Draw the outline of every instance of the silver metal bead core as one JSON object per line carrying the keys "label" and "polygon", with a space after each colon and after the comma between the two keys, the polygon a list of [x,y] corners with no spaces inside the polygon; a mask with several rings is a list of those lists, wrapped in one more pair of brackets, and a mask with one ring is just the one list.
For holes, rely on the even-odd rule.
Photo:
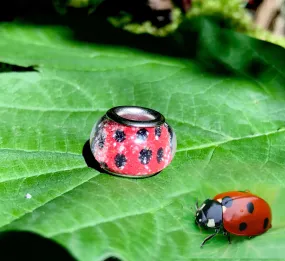
{"label": "silver metal bead core", "polygon": [[152,109],[136,106],[119,106],[111,108],[107,111],[106,116],[110,119],[121,124],[128,125],[126,126],[141,127],[156,127],[161,125],[165,123],[165,119],[163,115],[160,113]]}

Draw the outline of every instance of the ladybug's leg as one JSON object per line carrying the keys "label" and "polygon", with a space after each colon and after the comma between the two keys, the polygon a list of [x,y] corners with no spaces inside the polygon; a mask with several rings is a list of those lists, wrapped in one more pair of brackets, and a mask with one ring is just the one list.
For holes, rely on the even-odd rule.
{"label": "ladybug's leg", "polygon": [[209,240],[213,238],[213,237],[217,235],[220,230],[218,229],[216,229],[214,234],[211,235],[204,239],[204,240],[200,246],[202,248],[205,243]]}
{"label": "ladybug's leg", "polygon": [[229,243],[230,245],[231,243],[230,233],[229,233],[225,230],[224,229],[223,234],[225,237],[226,235]]}
{"label": "ladybug's leg", "polygon": [[228,232],[227,237],[229,244],[231,244],[231,238],[229,233]]}

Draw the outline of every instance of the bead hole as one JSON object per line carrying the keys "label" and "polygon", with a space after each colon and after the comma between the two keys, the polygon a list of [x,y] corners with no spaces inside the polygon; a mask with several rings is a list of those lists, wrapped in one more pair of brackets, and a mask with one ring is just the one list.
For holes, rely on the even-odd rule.
{"label": "bead hole", "polygon": [[116,114],[123,118],[128,120],[141,121],[147,121],[154,120],[155,118],[155,116],[151,114],[147,111],[139,108],[124,108],[126,109],[121,109],[116,111]]}
{"label": "bead hole", "polygon": [[139,127],[156,127],[161,125],[165,123],[165,119],[163,115],[156,111],[152,109],[142,107],[138,106],[117,106],[119,107],[114,107],[109,110],[108,110],[106,114],[108,118],[118,123],[123,124],[128,126]]}

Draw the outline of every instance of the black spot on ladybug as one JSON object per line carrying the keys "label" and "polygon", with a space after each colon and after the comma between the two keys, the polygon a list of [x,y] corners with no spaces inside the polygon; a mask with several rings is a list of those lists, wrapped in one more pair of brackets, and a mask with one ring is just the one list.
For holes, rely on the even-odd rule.
{"label": "black spot on ladybug", "polygon": [[100,165],[100,167],[104,169],[108,168],[108,167],[107,163],[103,162],[101,162]]}
{"label": "black spot on ladybug", "polygon": [[144,141],[147,139],[149,133],[148,132],[144,127],[143,129],[140,129],[139,132],[138,130],[136,134],[138,139]]}
{"label": "black spot on ladybug", "polygon": [[239,229],[241,231],[242,231],[246,230],[247,226],[248,225],[244,222],[242,222],[241,224],[240,222]]}
{"label": "black spot on ladybug", "polygon": [[117,154],[115,157],[115,165],[119,168],[120,168],[124,167],[127,161],[126,157],[124,156],[126,155],[121,154]]}
{"label": "black spot on ladybug", "polygon": [[254,206],[252,202],[250,202],[247,204],[247,208],[248,212],[252,214],[254,210]]}
{"label": "black spot on ladybug", "polygon": [[140,152],[139,159],[141,163],[145,165],[149,163],[151,159],[152,155],[152,151],[147,149],[142,149]]}
{"label": "black spot on ladybug", "polygon": [[160,127],[156,127],[155,130],[155,135],[158,139],[161,135],[161,127],[159,126]]}
{"label": "black spot on ladybug", "polygon": [[126,139],[126,135],[125,135],[124,131],[120,130],[116,130],[116,131],[113,137],[114,137],[114,139],[118,142],[122,142]]}
{"label": "black spot on ladybug", "polygon": [[223,198],[222,201],[222,205],[226,207],[227,208],[231,207],[233,203],[233,201],[231,197],[227,196]]}
{"label": "black spot on ladybug", "polygon": [[157,152],[157,162],[160,163],[162,161],[164,154],[163,148],[159,148]]}
{"label": "black spot on ladybug", "polygon": [[266,217],[264,220],[263,228],[266,229],[268,225],[269,221],[268,217],[267,219]]}

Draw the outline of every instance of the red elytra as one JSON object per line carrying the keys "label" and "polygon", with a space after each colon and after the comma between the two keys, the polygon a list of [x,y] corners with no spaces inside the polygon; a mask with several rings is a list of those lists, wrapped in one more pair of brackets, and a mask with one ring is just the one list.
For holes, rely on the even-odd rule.
{"label": "red elytra", "polygon": [[105,117],[97,125],[96,129],[93,134],[93,139],[91,136],[91,149],[96,160],[100,163],[101,167],[109,172],[116,174],[130,176],[149,176],[159,172],[167,166],[173,158],[175,151],[175,143],[171,127],[166,123],[156,127],[139,127],[127,126],[116,122]]}
{"label": "red elytra", "polygon": [[[226,231],[233,234],[241,236],[252,236],[259,235],[266,232],[271,227],[272,217],[271,209],[268,203],[263,199],[249,192],[233,191],[229,191],[231,192],[222,193],[215,196],[214,200],[227,202],[223,208],[223,225]],[[228,201],[224,200],[228,198]]]}

